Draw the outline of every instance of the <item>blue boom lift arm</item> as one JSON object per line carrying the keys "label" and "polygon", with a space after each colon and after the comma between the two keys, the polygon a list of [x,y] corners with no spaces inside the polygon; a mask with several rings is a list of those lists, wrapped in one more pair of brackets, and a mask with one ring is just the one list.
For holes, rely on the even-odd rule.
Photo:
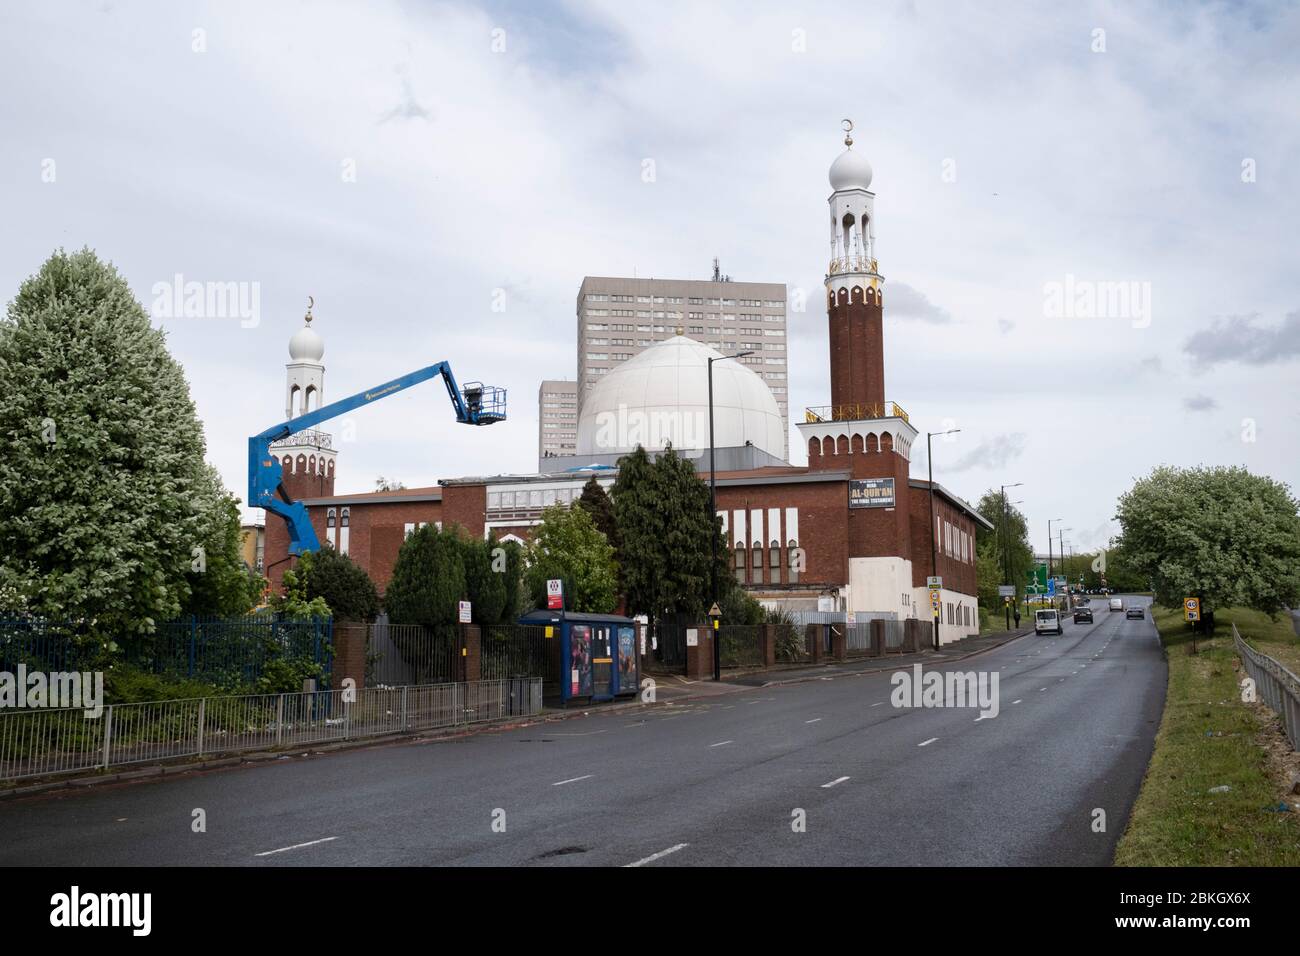
{"label": "blue boom lift arm", "polygon": [[289,553],[294,556],[319,550],[320,544],[302,503],[290,499],[282,484],[282,467],[271,451],[272,444],[335,417],[406,389],[411,386],[440,375],[446,387],[459,424],[486,425],[506,419],[506,390],[471,382],[459,389],[448,362],[439,362],[386,383],[283,422],[249,438],[249,470],[248,503],[283,518],[287,523],[290,540]]}

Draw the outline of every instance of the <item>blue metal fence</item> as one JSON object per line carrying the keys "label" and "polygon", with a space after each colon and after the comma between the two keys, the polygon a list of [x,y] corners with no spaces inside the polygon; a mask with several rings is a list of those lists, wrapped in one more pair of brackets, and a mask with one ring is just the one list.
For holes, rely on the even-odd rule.
{"label": "blue metal fence", "polygon": [[261,677],[267,664],[278,659],[308,659],[322,666],[323,686],[328,688],[332,653],[332,619],[283,620],[272,613],[230,619],[195,617],[161,623],[153,634],[122,636],[110,649],[104,642],[90,640],[73,625],[55,622],[0,620],[0,670],[12,671],[21,663],[31,670],[58,671],[89,670],[111,658],[155,674],[175,678],[193,678],[224,687],[247,685]]}

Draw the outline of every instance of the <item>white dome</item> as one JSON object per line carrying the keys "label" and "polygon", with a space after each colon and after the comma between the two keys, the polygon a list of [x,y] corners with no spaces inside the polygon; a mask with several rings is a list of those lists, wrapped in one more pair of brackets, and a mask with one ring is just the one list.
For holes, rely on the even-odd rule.
{"label": "white dome", "polygon": [[289,343],[289,354],[294,361],[301,361],[318,362],[322,359],[324,350],[323,340],[308,324],[294,334]]}
{"label": "white dome", "polygon": [[853,152],[850,146],[830,166],[829,175],[830,185],[834,191],[838,191],[857,188],[868,189],[871,183],[873,172],[869,162],[859,154]]}
{"label": "white dome", "polygon": [[[719,351],[681,335],[652,345],[604,375],[583,400],[577,435],[578,456],[631,452],[639,444],[651,451],[662,450],[669,441],[677,451],[709,448],[707,359],[720,357]],[[778,404],[763,379],[737,360],[713,363],[714,447],[739,447],[749,443],[777,458],[784,458],[784,428]]]}

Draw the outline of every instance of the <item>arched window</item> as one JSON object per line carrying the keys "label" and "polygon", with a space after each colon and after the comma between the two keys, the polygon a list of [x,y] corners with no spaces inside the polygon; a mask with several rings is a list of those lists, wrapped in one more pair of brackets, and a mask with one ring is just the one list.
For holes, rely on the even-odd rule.
{"label": "arched window", "polygon": [[326,525],[328,529],[333,529],[336,524],[336,509],[330,507],[327,511],[327,520]]}
{"label": "arched window", "polygon": [[762,549],[760,545],[756,543],[752,547],[752,582],[756,584],[762,584],[764,580],[764,567],[763,562]]}
{"label": "arched window", "polygon": [[290,417],[297,417],[301,412],[300,404],[301,400],[301,392],[299,386],[293,385],[290,390]]}
{"label": "arched window", "polygon": [[344,528],[348,528],[350,523],[350,508],[344,507],[341,513],[341,526]]}
{"label": "arched window", "polygon": [[318,403],[318,398],[317,389],[313,386],[309,385],[305,390],[303,401],[303,413],[315,410]]}
{"label": "arched window", "polygon": [[735,572],[736,578],[739,583],[744,584],[745,580],[746,549],[741,543],[735,546]]}
{"label": "arched window", "polygon": [[768,563],[770,571],[770,583],[775,584],[781,584],[780,563],[780,545],[779,540],[774,539],[769,542]]}
{"label": "arched window", "polygon": [[799,582],[798,551],[798,547],[794,539],[790,539],[787,544],[788,580],[789,584],[795,584]]}

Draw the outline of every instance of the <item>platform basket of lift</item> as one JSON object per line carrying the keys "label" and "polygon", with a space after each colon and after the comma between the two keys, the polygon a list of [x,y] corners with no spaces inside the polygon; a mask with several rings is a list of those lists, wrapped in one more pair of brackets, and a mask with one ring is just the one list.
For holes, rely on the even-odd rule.
{"label": "platform basket of lift", "polygon": [[479,382],[472,382],[465,385],[462,393],[470,423],[484,425],[504,420],[506,416],[506,389],[486,385]]}

